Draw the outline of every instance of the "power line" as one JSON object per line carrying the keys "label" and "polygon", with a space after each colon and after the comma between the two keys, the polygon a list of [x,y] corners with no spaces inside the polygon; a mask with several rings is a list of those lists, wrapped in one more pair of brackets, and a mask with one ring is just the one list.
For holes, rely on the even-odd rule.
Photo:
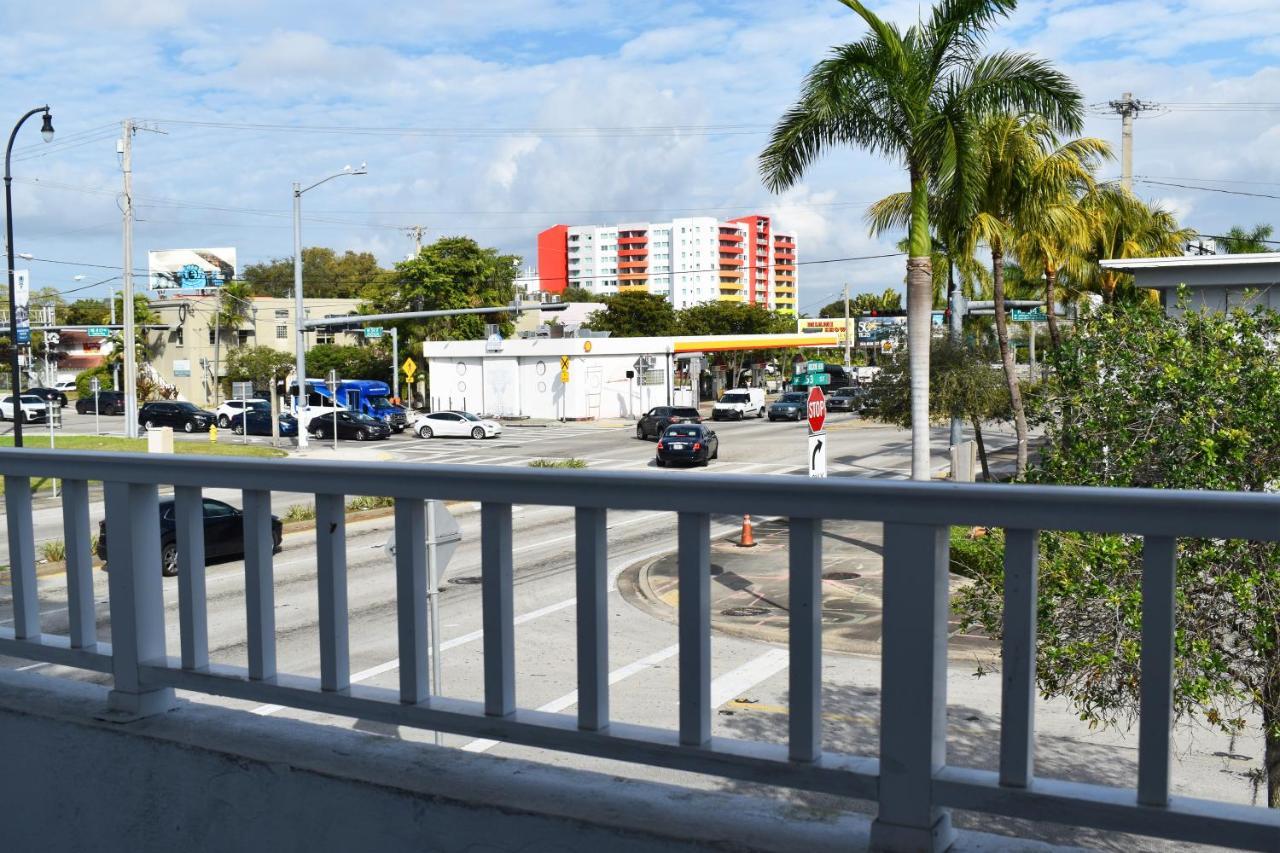
{"label": "power line", "polygon": [[146,120],[162,124],[230,130],[267,131],[271,132],[395,137],[404,136],[456,138],[499,138],[530,135],[558,138],[644,137],[680,135],[688,136],[755,135],[766,133],[771,129],[770,125],[748,124],[664,125],[609,126],[475,127],[374,127],[363,125],[297,125],[225,122],[156,118]]}
{"label": "power line", "polygon": [[1205,186],[1165,181],[1154,180],[1145,178],[1137,177],[1136,181],[1143,184],[1178,188],[1233,195],[1272,199],[1280,199],[1280,195],[1251,192],[1220,187]]}

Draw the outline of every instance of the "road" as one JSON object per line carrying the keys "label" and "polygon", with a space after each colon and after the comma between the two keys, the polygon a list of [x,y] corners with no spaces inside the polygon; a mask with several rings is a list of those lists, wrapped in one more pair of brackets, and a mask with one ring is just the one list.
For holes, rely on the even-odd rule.
{"label": "road", "polygon": [[[573,714],[576,700],[573,523],[569,509],[520,505],[513,510],[514,537],[517,699],[521,707]],[[616,512],[609,515],[609,647],[612,717],[619,721],[674,729],[678,720],[676,626],[634,607],[617,592],[616,579],[625,568],[676,548],[674,515],[661,512]],[[508,428],[503,438],[484,442],[397,437],[363,453],[391,458],[383,464],[450,462],[523,466],[535,458],[585,457],[593,468],[640,469],[652,467],[653,443],[636,441],[629,426],[556,425]],[[787,723],[787,656],[784,647],[717,633],[712,639],[713,734],[784,743]],[[350,642],[352,681],[393,689],[397,687],[394,569],[383,547],[392,527],[389,517],[350,523],[348,530]],[[479,514],[475,505],[459,505],[462,541],[448,569],[441,604],[443,689],[449,696],[477,700],[483,697],[480,590]],[[1131,786],[1136,778],[1136,733],[1091,732],[1062,701],[1036,703],[1039,771],[1063,778]],[[275,560],[278,658],[280,671],[318,677],[319,664],[313,532],[290,533]],[[824,658],[825,747],[833,751],[874,754],[877,746],[879,662],[872,656],[829,653]],[[1241,773],[1260,756],[1261,744],[1245,736],[1234,743],[1206,731],[1183,728],[1175,740],[1174,785],[1176,792],[1247,803],[1252,789]],[[957,764],[993,768],[998,751],[999,677],[976,678],[973,663],[952,659],[948,677],[950,759]],[[710,471],[792,475],[804,467],[804,425],[749,421],[717,425],[723,452]],[[830,425],[833,476],[903,476],[909,460],[906,434],[842,416]],[[229,560],[208,567],[210,648],[213,661],[244,666],[246,652],[242,562]],[[746,789],[724,780],[444,735],[445,745],[699,787]],[[1171,850],[1159,842],[957,816],[957,824],[1031,833],[1050,840],[1121,850]],[[415,741],[431,741],[431,733],[186,693],[183,697],[265,715],[285,716]],[[39,582],[45,631],[66,632],[65,579],[53,574]],[[866,804],[789,791],[750,789],[787,800],[805,814],[868,808]],[[59,676],[103,681],[97,674],[0,657],[0,667],[33,669]],[[169,649],[178,650],[176,580],[164,580]],[[105,575],[95,573],[100,636],[110,639]],[[713,537],[738,533],[741,518],[713,518]],[[11,624],[10,590],[0,586],[0,623]],[[664,477],[702,476],[704,470],[653,469]],[[827,535],[843,535],[835,525]]]}

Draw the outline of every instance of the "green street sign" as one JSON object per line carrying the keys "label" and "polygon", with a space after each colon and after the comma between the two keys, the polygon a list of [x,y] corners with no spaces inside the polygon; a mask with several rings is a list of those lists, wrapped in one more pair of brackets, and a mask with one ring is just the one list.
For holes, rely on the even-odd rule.
{"label": "green street sign", "polygon": [[806,367],[808,373],[822,373],[825,369],[825,364],[821,361],[808,361]]}
{"label": "green street sign", "polygon": [[87,331],[88,337],[97,338],[105,338],[110,337],[110,329],[106,327],[89,327]]}
{"label": "green street sign", "polygon": [[372,326],[374,327],[364,327],[364,337],[367,339],[380,339],[383,335],[383,327]]}
{"label": "green street sign", "polygon": [[1048,317],[1046,313],[1038,310],[1026,311],[1015,309],[1011,310],[1011,319],[1015,322],[1047,322]]}
{"label": "green street sign", "polygon": [[829,385],[831,380],[830,375],[824,372],[818,373],[808,373],[803,384],[811,386],[822,386]]}

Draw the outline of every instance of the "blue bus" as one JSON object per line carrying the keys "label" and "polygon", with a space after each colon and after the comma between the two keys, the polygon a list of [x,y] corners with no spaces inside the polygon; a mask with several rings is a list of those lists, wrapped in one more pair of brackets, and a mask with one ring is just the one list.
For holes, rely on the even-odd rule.
{"label": "blue bus", "polygon": [[[391,389],[387,383],[375,380],[339,380],[336,390],[336,406],[370,415],[383,421],[396,433],[403,431],[407,425],[407,414],[405,408],[392,402]],[[333,407],[335,403],[325,379],[312,378],[307,380],[308,392],[306,403],[310,406]],[[289,395],[297,396],[297,384],[289,387]]]}

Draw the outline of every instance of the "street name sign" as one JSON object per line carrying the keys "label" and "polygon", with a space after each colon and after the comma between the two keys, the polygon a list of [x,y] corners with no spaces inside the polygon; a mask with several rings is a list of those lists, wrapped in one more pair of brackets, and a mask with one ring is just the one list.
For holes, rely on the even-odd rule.
{"label": "street name sign", "polygon": [[810,388],[807,399],[807,417],[810,434],[821,433],[825,425],[827,410],[825,394],[820,388],[815,386]]}
{"label": "street name sign", "polygon": [[822,386],[829,385],[831,380],[830,374],[823,372],[805,374],[800,380],[802,384],[813,386]]}
{"label": "street name sign", "polygon": [[109,328],[98,326],[96,327],[89,327],[87,331],[88,337],[97,338],[103,338],[110,337],[111,332]]}
{"label": "street name sign", "polygon": [[364,337],[367,339],[380,339],[383,335],[383,327],[377,326],[364,327]]}
{"label": "street name sign", "polygon": [[1048,317],[1045,312],[1038,310],[1025,311],[1023,310],[1013,309],[1011,312],[1011,319],[1015,322],[1047,322]]}
{"label": "street name sign", "polygon": [[808,361],[806,367],[807,372],[812,373],[819,373],[825,371],[825,363],[821,361]]}

